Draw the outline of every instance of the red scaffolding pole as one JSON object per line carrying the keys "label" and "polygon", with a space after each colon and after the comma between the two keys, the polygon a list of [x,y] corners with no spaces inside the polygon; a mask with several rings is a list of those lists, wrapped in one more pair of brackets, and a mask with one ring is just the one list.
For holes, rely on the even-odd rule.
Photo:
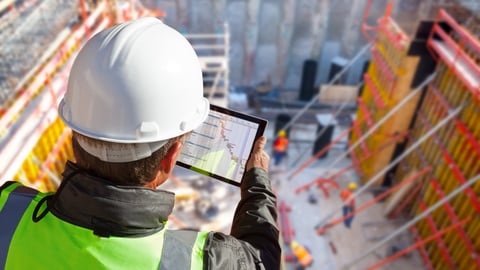
{"label": "red scaffolding pole", "polygon": [[[437,238],[437,244],[439,248],[443,258],[445,262],[446,263],[453,269],[456,267],[452,258],[448,252],[448,250],[442,238]],[[432,216],[431,215],[426,217],[426,222],[428,226],[433,233],[437,233],[438,229]],[[420,208],[423,212],[424,211],[428,208],[423,200],[419,200]]]}
{"label": "red scaffolding pole", "polygon": [[280,220],[280,227],[284,242],[288,244],[289,244],[293,241],[293,237],[295,234],[295,232],[291,224],[290,220],[288,216],[288,212],[292,210],[291,209],[285,202],[286,201],[281,200],[278,207],[279,214]]}
{"label": "red scaffolding pole", "polygon": [[407,205],[415,199],[421,190],[423,186],[423,184],[418,184],[410,193],[400,204],[400,205],[396,207],[394,211],[389,216],[390,219],[396,219],[404,209],[405,209]]}
{"label": "red scaffolding pole", "polygon": [[[470,239],[469,238],[466,232],[461,228],[457,228],[456,231],[457,233],[464,243],[468,251],[474,259],[475,263],[480,270],[480,257],[476,251],[476,249],[474,245]],[[447,196],[441,187],[440,184],[437,179],[436,179],[432,177],[431,179],[431,183],[435,190],[438,195],[439,198],[442,199]],[[459,221],[458,217],[455,213],[454,209],[451,204],[447,202],[443,205],[445,210],[446,210],[447,214],[452,221],[457,222]]]}

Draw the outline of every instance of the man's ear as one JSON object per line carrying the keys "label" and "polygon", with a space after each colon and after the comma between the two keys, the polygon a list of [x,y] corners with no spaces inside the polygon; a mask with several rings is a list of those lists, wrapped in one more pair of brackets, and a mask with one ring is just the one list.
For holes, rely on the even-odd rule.
{"label": "man's ear", "polygon": [[170,148],[167,153],[163,160],[161,162],[161,170],[162,170],[164,174],[170,175],[170,174],[173,170],[176,163],[178,157],[182,149],[183,145],[184,144],[180,141],[176,141]]}

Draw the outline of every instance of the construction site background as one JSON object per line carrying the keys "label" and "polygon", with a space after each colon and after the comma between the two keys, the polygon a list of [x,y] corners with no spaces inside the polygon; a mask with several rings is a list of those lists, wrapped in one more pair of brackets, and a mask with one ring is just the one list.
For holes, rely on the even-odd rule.
{"label": "construction site background", "polygon": [[[77,51],[91,35],[115,23],[143,16],[157,16],[181,30],[197,49],[204,69],[206,96],[214,103],[260,116],[270,121],[266,134],[271,144],[280,129],[286,130],[290,140],[287,157],[280,165],[271,167],[271,178],[278,197],[279,223],[284,250],[284,269],[295,269],[295,262],[290,247],[292,240],[301,243],[314,255],[312,269],[480,269],[480,185],[478,181],[480,170],[480,26],[479,1],[356,1],[351,6],[342,1],[201,1],[191,6],[185,1],[121,1],[1,0],[0,8],[0,182],[13,179],[43,191],[54,191],[58,187],[65,162],[73,159],[70,142],[71,131],[59,120],[56,110],[58,102],[64,93],[70,65]],[[177,203],[168,225],[173,228],[190,228],[228,232],[239,193],[237,188],[177,167],[166,188],[175,191]],[[354,194],[356,205],[352,226],[349,230],[343,224],[342,207],[345,203],[338,194],[353,180],[359,187]],[[279,27],[280,39],[269,32],[272,24]],[[205,45],[197,40],[209,37],[212,43]],[[212,9],[215,16],[206,16]]]}

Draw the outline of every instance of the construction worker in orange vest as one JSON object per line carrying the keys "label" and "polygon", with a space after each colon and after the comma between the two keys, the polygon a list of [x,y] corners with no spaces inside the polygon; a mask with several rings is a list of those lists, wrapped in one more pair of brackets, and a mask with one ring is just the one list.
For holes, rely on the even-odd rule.
{"label": "construction worker in orange vest", "polygon": [[298,263],[296,270],[301,270],[305,269],[311,265],[312,265],[313,261],[313,257],[310,253],[306,248],[295,241],[292,241],[290,245],[292,251],[296,260]]}
{"label": "construction worker in orange vest", "polygon": [[[345,205],[343,206],[343,216],[345,217],[351,213],[355,211],[355,201],[356,200],[352,199],[347,203],[345,204],[345,203],[349,198],[353,196],[353,192],[356,190],[357,186],[355,182],[350,182],[347,188],[346,188],[341,191],[340,196]],[[350,228],[353,220],[353,215],[350,216],[350,217],[344,220],[344,223],[347,228]]]}
{"label": "construction worker in orange vest", "polygon": [[273,149],[274,165],[279,165],[284,157],[286,155],[289,142],[288,138],[286,136],[286,131],[284,130],[279,130],[277,137],[273,144]]}

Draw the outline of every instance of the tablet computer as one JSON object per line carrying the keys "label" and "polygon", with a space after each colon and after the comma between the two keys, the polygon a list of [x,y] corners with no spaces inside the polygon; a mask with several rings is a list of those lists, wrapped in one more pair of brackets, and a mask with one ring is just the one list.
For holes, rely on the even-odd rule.
{"label": "tablet computer", "polygon": [[209,114],[206,120],[187,137],[184,147],[177,161],[177,165],[239,187],[244,174],[247,161],[253,148],[254,143],[257,138],[263,135],[267,125],[267,121],[261,118],[211,104]]}

